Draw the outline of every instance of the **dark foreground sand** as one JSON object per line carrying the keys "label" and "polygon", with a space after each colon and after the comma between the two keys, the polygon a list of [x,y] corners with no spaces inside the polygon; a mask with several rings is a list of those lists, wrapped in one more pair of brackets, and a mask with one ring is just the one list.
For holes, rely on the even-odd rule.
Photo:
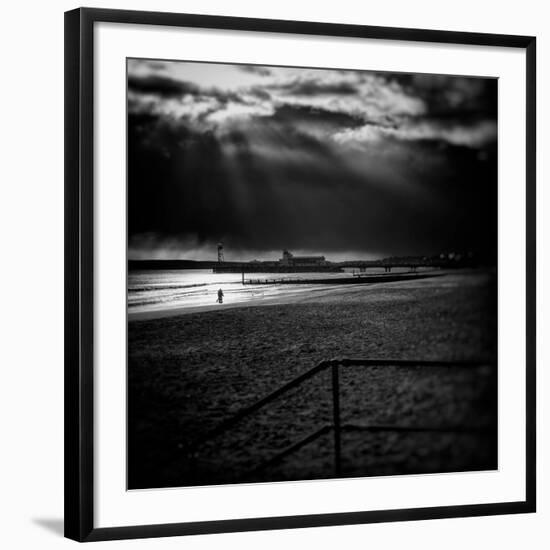
{"label": "dark foreground sand", "polygon": [[[184,314],[165,318],[129,322],[128,333],[129,488],[136,488],[305,479],[333,477],[333,434],[327,434],[265,470],[255,471],[256,466],[331,420],[332,408],[329,373],[322,373],[202,447],[194,462],[188,459],[195,442],[221,422],[321,361],[335,357],[423,359],[447,360],[468,359],[496,362],[496,276],[488,271],[456,272],[432,279],[347,288],[312,295],[295,304],[277,304]],[[342,442],[342,476],[358,476],[496,469],[496,379],[489,369],[426,369],[400,370],[392,366],[370,369],[345,368],[341,373],[342,422],[421,426],[466,426],[490,430],[486,433],[450,433],[344,432]]]}

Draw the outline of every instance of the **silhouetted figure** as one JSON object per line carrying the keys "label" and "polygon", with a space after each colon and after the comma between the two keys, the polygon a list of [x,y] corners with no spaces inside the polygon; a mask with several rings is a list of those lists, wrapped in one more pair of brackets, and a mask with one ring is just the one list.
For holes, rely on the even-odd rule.
{"label": "silhouetted figure", "polygon": [[222,302],[223,304],[223,298],[224,294],[221,288],[218,291],[217,296],[218,294],[217,302],[221,304]]}

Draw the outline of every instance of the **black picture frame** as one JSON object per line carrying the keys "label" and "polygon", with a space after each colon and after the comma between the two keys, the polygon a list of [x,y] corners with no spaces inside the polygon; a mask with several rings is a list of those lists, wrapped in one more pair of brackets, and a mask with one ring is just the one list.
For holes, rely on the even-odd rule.
{"label": "black picture frame", "polygon": [[[65,536],[78,541],[91,541],[339,525],[536,512],[536,401],[535,380],[536,266],[535,204],[536,118],[536,37],[308,22],[134,11],[81,8],[65,13],[65,456]],[[484,504],[276,517],[270,517],[101,528],[94,528],[93,420],[94,338],[93,250],[94,246],[93,153],[94,26],[97,22],[203,28],[408,41],[517,48],[526,50],[526,205],[527,209],[526,252],[527,309],[526,314],[526,497],[524,501]]]}

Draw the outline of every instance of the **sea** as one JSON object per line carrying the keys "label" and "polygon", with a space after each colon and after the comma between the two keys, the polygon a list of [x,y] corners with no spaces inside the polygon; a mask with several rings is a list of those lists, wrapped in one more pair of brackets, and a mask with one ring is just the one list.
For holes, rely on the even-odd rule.
{"label": "sea", "polygon": [[[130,271],[128,275],[128,313],[142,313],[173,309],[200,308],[207,306],[217,307],[218,289],[223,291],[223,304],[239,304],[249,302],[258,302],[274,298],[287,298],[330,288],[327,284],[292,284],[292,281],[349,277],[353,272],[352,268],[341,273],[267,273],[255,273],[245,274],[245,283],[243,286],[241,273],[214,273],[208,269],[191,269],[189,270],[154,270]],[[368,274],[382,273],[383,269],[369,269]],[[255,281],[267,281],[272,281],[268,284],[254,284]],[[282,279],[291,284],[277,284]]]}

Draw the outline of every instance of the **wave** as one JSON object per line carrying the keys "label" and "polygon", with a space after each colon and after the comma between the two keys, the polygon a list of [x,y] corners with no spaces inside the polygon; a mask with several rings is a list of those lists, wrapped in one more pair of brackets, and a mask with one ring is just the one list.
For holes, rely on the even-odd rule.
{"label": "wave", "polygon": [[135,286],[133,285],[128,287],[128,292],[141,292],[152,291],[173,290],[177,290],[182,289],[208,286],[211,283],[197,283],[191,284],[165,285],[161,283],[157,285],[139,285]]}
{"label": "wave", "polygon": [[216,281],[216,282],[181,284],[165,284],[161,283],[155,284],[137,284],[133,283],[128,286],[128,292],[134,292],[160,291],[167,290],[177,290],[209,286],[213,286],[217,287],[221,285],[228,285],[241,284],[241,281]]}

